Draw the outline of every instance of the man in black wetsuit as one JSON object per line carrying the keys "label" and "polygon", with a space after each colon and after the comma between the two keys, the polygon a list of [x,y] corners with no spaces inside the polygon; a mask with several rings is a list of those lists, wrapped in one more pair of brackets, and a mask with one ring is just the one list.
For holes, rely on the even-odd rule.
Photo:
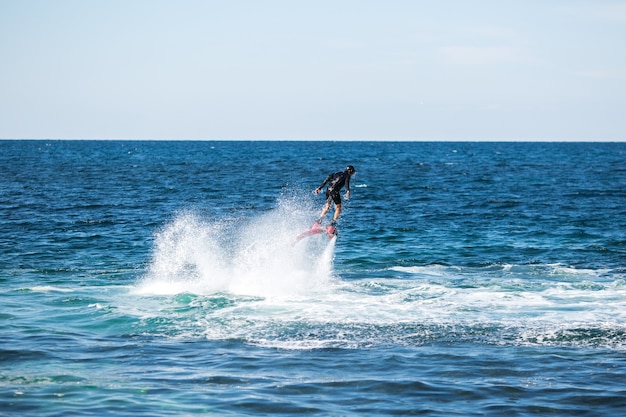
{"label": "man in black wetsuit", "polygon": [[350,178],[355,173],[355,169],[352,165],[348,165],[344,171],[330,174],[319,187],[315,190],[316,194],[319,194],[324,186],[328,183],[330,183],[326,191],[326,203],[323,208],[319,219],[318,219],[317,223],[321,223],[322,218],[325,216],[330,209],[333,202],[335,203],[335,211],[331,225],[334,225],[338,219],[341,212],[342,204],[340,194],[340,190],[345,184],[346,192],[345,198],[350,199]]}

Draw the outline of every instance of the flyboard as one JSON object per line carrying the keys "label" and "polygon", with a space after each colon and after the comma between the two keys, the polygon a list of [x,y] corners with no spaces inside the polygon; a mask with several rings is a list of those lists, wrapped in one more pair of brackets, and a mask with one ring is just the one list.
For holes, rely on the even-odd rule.
{"label": "flyboard", "polygon": [[303,232],[298,235],[295,239],[295,243],[296,243],[303,239],[303,238],[319,234],[326,233],[329,240],[337,236],[337,231],[334,225],[328,225],[324,227],[318,222],[315,222],[310,229]]}

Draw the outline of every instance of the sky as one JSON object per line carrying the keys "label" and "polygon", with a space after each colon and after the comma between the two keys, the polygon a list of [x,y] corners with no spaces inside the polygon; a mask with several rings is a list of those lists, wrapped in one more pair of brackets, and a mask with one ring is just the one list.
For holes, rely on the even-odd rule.
{"label": "sky", "polygon": [[626,0],[536,0],[514,1],[460,0],[307,0],[144,0],[0,0],[0,139],[190,139],[219,140],[583,140],[626,141]]}

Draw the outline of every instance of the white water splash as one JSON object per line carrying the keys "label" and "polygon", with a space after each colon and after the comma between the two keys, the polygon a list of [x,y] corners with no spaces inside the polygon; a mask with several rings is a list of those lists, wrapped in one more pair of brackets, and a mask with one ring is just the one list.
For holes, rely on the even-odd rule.
{"label": "white water splash", "polygon": [[295,244],[294,239],[297,234],[308,227],[312,214],[304,210],[295,210],[291,204],[284,204],[276,209],[252,219],[239,219],[235,221],[209,221],[194,213],[183,213],[162,229],[156,236],[153,256],[147,274],[140,283],[136,291],[143,294],[174,294],[186,292],[203,295],[224,292],[233,294],[259,296],[285,296],[323,290],[333,278],[334,239],[329,241],[325,235],[314,236]]}

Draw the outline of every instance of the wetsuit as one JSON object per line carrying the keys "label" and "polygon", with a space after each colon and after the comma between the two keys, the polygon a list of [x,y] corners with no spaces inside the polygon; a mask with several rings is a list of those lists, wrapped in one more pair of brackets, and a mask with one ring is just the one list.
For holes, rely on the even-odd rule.
{"label": "wetsuit", "polygon": [[350,179],[350,175],[345,171],[342,172],[337,172],[333,174],[330,174],[318,188],[321,189],[328,183],[330,183],[326,191],[326,195],[327,201],[331,199],[336,204],[341,204],[340,191],[345,184],[346,190],[350,189],[349,183]]}

